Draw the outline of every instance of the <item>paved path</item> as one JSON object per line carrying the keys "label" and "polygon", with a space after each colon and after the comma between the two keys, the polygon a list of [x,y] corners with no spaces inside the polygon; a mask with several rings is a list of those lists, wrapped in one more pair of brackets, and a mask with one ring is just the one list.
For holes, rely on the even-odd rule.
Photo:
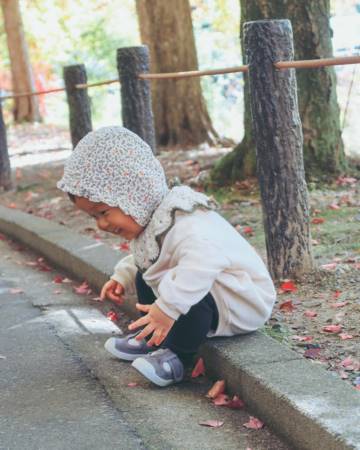
{"label": "paved path", "polygon": [[[188,449],[286,450],[290,449],[266,428],[256,431],[248,430],[242,425],[249,420],[249,412],[245,410],[236,411],[213,406],[204,396],[211,384],[209,380],[201,378],[162,390],[147,382],[126,363],[115,360],[104,351],[103,342],[110,335],[121,331],[103,316],[98,304],[85,297],[74,294],[70,285],[52,283],[58,271],[42,272],[24,262],[36,260],[37,256],[27,251],[14,251],[4,240],[0,242],[0,449],[52,450],[57,449]],[[198,422],[210,419],[222,420],[225,424],[217,430],[199,426]],[[11,289],[22,289],[24,293],[12,293]],[[137,382],[137,387],[128,387],[129,382]]]}

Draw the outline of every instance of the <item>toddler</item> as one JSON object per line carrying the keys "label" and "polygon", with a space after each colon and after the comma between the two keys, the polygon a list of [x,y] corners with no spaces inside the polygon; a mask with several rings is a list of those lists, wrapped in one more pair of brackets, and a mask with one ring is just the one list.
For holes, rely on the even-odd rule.
{"label": "toddler", "polygon": [[147,144],[134,133],[122,127],[110,126],[88,133],[78,144],[65,165],[64,174],[57,186],[68,194],[77,207],[94,217],[99,228],[129,240],[132,253],[117,264],[111,279],[102,287],[101,296],[121,304],[125,293],[137,293],[138,301],[136,306],[143,316],[129,326],[132,333],[124,337],[110,337],[104,345],[111,354],[123,360],[132,361],[132,366],[148,379],[160,387],[182,381],[185,369],[192,364],[194,356],[206,337],[235,335],[249,333],[261,327],[269,318],[275,299],[275,290],[267,269],[258,254],[228,222],[214,210],[214,206],[208,197],[184,185],[168,189],[163,168]]}

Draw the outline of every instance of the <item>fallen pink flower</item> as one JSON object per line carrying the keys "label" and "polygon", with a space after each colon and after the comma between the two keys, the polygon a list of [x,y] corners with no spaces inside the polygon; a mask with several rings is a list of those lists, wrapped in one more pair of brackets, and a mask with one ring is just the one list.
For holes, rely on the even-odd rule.
{"label": "fallen pink flower", "polygon": [[199,425],[204,426],[210,427],[213,428],[217,428],[221,427],[224,423],[224,421],[214,420],[206,420],[208,421],[199,422]]}
{"label": "fallen pink flower", "polygon": [[330,307],[335,308],[340,308],[345,306],[349,304],[349,301],[343,301],[345,302],[341,302],[335,303],[330,305]]}
{"label": "fallen pink flower", "polygon": [[341,325],[330,325],[323,327],[322,330],[329,333],[339,333],[341,331],[342,327]]}
{"label": "fallen pink flower", "polygon": [[344,333],[340,333],[339,336],[342,340],[353,339],[353,335],[348,334]]}
{"label": "fallen pink flower", "polygon": [[263,422],[256,418],[250,415],[249,422],[243,424],[243,426],[249,429],[259,429],[263,428],[264,424]]}
{"label": "fallen pink flower", "polygon": [[312,318],[317,316],[317,313],[315,311],[307,310],[304,312],[304,316]]}

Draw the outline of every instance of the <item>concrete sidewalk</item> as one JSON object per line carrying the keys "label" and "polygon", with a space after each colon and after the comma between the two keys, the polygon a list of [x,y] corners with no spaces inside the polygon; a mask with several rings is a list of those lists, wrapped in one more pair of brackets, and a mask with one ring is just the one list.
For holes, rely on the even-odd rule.
{"label": "concrete sidewalk", "polygon": [[[358,392],[336,377],[270,338],[261,333],[255,333],[247,336],[210,340],[203,346],[202,351],[208,373],[218,379],[225,378],[230,391],[239,394],[253,412],[275,431],[282,436],[296,449],[327,450],[360,449],[360,397]],[[26,244],[42,254],[50,261],[80,279],[86,279],[94,288],[99,289],[112,273],[113,267],[122,255],[103,244],[75,233],[63,226],[14,210],[0,207],[0,231]],[[134,304],[126,303],[124,308],[129,315],[134,315]]]}

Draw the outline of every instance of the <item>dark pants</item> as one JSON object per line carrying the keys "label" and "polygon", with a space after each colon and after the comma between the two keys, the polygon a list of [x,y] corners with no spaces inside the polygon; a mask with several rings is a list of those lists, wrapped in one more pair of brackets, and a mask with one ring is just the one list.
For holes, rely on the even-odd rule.
{"label": "dark pants", "polygon": [[[176,320],[169,333],[161,345],[162,348],[168,348],[178,355],[186,367],[192,364],[194,356],[198,350],[199,346],[203,343],[209,331],[217,329],[218,321],[218,312],[215,301],[209,292],[202,300],[190,308],[186,315],[182,315]],[[141,273],[137,272],[135,282],[139,303],[144,304],[151,304],[157,299],[152,290],[144,281]]]}

